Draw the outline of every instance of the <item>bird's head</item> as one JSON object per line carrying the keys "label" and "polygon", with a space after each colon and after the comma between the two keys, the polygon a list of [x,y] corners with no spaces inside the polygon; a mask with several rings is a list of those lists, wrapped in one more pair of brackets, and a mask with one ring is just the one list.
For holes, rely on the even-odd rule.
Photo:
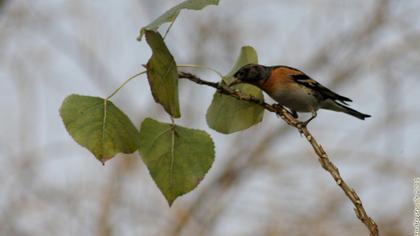
{"label": "bird's head", "polygon": [[258,83],[269,78],[271,71],[271,69],[272,68],[257,64],[247,64],[238,70],[234,75],[234,80],[230,85],[230,86],[241,83],[247,83],[257,85],[260,84]]}

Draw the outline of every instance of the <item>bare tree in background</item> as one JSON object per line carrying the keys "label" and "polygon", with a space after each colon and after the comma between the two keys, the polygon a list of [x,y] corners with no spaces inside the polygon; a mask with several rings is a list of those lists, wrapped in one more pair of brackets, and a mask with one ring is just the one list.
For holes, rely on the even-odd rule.
{"label": "bare tree in background", "polygon": [[[205,180],[191,193],[181,198],[170,208],[156,188],[138,154],[118,157],[103,167],[87,152],[72,142],[61,123],[57,110],[63,98],[70,93],[96,94],[104,97],[129,76],[137,72],[147,60],[151,52],[135,40],[138,29],[177,1],[102,1],[98,3],[83,1],[18,1],[0,1],[0,77],[2,92],[0,99],[0,235],[309,235],[367,235],[366,230],[352,213],[352,207],[342,193],[320,168],[310,148],[295,130],[267,115],[262,123],[246,131],[226,137],[208,129],[217,143],[216,161]],[[241,46],[249,43],[258,50],[261,64],[286,64],[303,69],[318,81],[354,98],[360,109],[374,115],[369,121],[363,122],[325,111],[311,124],[311,128],[349,183],[356,188],[367,210],[379,225],[381,235],[410,235],[412,231],[412,178],[420,175],[418,160],[419,146],[418,101],[420,51],[419,2],[412,0],[402,1],[388,0],[339,2],[330,0],[314,1],[267,1],[263,3],[245,0],[239,5],[233,1],[221,1],[220,6],[207,9],[202,13],[186,12],[176,21],[168,43],[179,62],[207,64],[225,71],[230,68]],[[152,99],[145,80],[139,79],[130,84],[114,99],[130,116],[137,125],[148,115],[163,120],[168,119]],[[181,82],[181,102],[184,115],[180,122],[206,129],[204,114],[214,91]],[[212,74],[194,71],[209,80],[218,80]]]}

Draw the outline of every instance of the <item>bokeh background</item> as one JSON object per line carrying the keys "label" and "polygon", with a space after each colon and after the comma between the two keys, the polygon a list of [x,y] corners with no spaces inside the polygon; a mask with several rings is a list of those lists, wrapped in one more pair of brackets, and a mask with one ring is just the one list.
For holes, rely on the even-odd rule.
{"label": "bokeh background", "polygon": [[[257,235],[368,235],[367,228],[356,218],[351,204],[329,175],[321,167],[309,144],[297,132],[272,114],[266,113],[263,122],[243,132],[226,136],[210,130],[205,123],[205,114],[214,90],[185,81],[180,82],[182,114],[179,124],[208,131],[216,142],[216,161],[203,181],[194,191],[177,199],[171,209],[153,182],[138,153],[117,156],[103,166],[85,149],[76,144],[67,133],[60,119],[58,110],[64,98],[71,93],[106,97],[128,77],[140,71],[152,53],[144,42],[136,42],[139,29],[180,1],[169,0],[85,1],[79,0],[0,0],[0,236],[41,235]],[[268,65],[283,64],[299,68],[328,87],[354,100],[353,108],[371,114],[372,118],[362,121],[340,113],[321,111],[317,119],[311,123],[310,129],[339,168],[343,177],[359,194],[369,215],[378,223],[381,235],[413,235],[413,178],[420,175],[420,109],[419,102],[420,80],[420,2],[416,0],[365,0],[343,1],[330,0],[260,1],[247,0],[235,1],[221,0],[219,7],[211,6],[200,12],[183,11],[166,40],[178,63],[204,64],[228,73],[242,45],[251,45],[258,51],[260,63]],[[142,77],[133,81],[112,99],[138,127],[146,116],[166,122],[170,119],[152,99],[146,79]],[[217,76],[208,72],[193,70],[206,80],[217,81]]]}

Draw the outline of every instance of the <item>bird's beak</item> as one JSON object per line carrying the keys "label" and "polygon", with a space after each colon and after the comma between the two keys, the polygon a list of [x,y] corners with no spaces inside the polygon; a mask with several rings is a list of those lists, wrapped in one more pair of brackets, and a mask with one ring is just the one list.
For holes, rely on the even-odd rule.
{"label": "bird's beak", "polygon": [[236,85],[241,83],[243,82],[235,77],[233,77],[234,80],[229,84],[229,88],[230,87],[234,85]]}

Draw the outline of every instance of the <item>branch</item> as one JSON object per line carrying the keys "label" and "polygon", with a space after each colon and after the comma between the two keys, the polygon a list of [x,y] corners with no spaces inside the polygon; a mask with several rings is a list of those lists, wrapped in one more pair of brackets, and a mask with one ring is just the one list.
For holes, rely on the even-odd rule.
{"label": "branch", "polygon": [[260,105],[269,111],[275,113],[283,119],[287,124],[296,128],[300,133],[304,135],[308,142],[310,143],[318,157],[322,167],[329,172],[336,182],[353,204],[356,216],[369,230],[371,236],[378,236],[379,234],[377,225],[373,219],[368,216],[358,195],[342,178],[337,167],[331,162],[327,154],[322,147],[316,140],[305,126],[293,117],[293,115],[286,109],[284,107],[277,104],[271,105],[251,96],[243,94],[236,90],[232,90],[218,83],[206,81],[190,73],[180,72],[178,77],[181,79],[187,79],[201,85],[205,85],[217,89],[220,93],[234,97],[238,99],[255,103]]}

